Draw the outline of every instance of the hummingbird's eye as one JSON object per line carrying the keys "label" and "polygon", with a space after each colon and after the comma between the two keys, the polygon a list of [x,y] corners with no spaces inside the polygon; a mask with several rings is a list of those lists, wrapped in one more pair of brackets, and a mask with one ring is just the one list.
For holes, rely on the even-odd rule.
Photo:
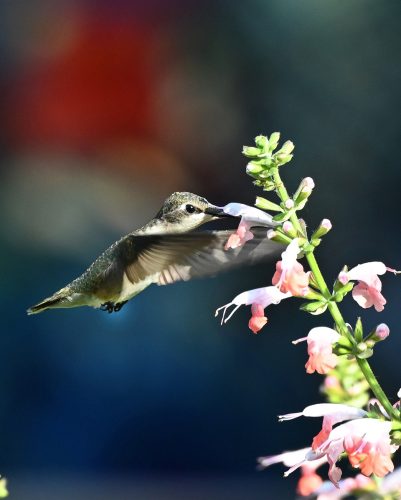
{"label": "hummingbird's eye", "polygon": [[197,211],[196,207],[192,206],[194,205],[189,204],[188,203],[185,207],[186,212],[192,214],[196,212]]}

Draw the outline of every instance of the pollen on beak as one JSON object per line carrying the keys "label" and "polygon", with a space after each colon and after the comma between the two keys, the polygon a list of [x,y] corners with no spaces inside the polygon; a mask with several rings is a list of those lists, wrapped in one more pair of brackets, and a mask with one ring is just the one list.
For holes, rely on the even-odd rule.
{"label": "pollen on beak", "polygon": [[226,213],[223,207],[213,206],[215,205],[210,205],[203,211],[207,214],[210,215],[217,217],[222,217],[239,218],[238,216],[234,216]]}

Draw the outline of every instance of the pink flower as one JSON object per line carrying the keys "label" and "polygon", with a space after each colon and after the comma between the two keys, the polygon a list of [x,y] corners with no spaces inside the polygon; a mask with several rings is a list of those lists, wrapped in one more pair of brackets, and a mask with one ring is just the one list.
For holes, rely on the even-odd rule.
{"label": "pink flower", "polygon": [[250,230],[251,226],[246,220],[242,219],[235,233],[231,234],[228,239],[224,247],[225,250],[234,249],[243,245],[248,241],[254,237],[252,232]]}
{"label": "pink flower", "polygon": [[263,226],[272,227],[277,224],[272,220],[272,216],[254,207],[251,207],[247,205],[238,203],[230,203],[223,207],[223,211],[227,214],[237,217],[241,217],[240,223],[235,233],[231,234],[225,245],[225,251],[231,248],[233,249],[243,245],[248,241],[254,237],[250,229],[254,226]]}
{"label": "pink flower", "polygon": [[388,337],[390,332],[389,328],[386,324],[382,323],[376,327],[375,333],[375,337],[379,340],[384,340]]}
{"label": "pink flower", "polygon": [[340,337],[339,333],[332,329],[327,327],[314,327],[306,337],[298,339],[291,343],[296,344],[303,341],[307,341],[309,358],[305,366],[307,374],[311,374],[316,371],[320,374],[326,374],[337,365],[337,356],[332,351],[332,345],[338,341]]}
{"label": "pink flower", "polygon": [[356,468],[360,468],[362,474],[369,476],[373,474],[379,477],[383,477],[394,469],[394,466],[390,456],[391,454],[391,445],[390,438],[391,422],[385,422],[377,420],[375,421],[386,425],[386,428],[384,425],[368,438],[366,436],[359,433],[347,435],[344,440],[344,448],[348,455],[349,460],[352,466]]}
{"label": "pink flower", "polygon": [[[301,477],[299,480],[297,487],[297,491],[300,495],[307,496],[315,492],[321,485],[323,481],[320,476],[316,473],[316,469],[328,461],[324,457],[320,459],[307,461],[301,466]],[[277,463],[282,463],[288,467],[292,467],[304,461],[305,457],[309,457],[311,452],[311,447],[283,453],[274,456],[262,457],[258,459],[260,466],[264,468]]]}
{"label": "pink flower", "polygon": [[386,271],[397,272],[387,267],[381,262],[370,262],[358,265],[347,272],[341,272],[338,277],[339,281],[345,285],[349,281],[356,281],[360,282],[353,288],[352,294],[355,301],[363,308],[368,308],[373,306],[377,312],[381,312],[386,304],[386,300],[381,293],[382,285],[381,281],[378,276],[385,274]]}
{"label": "pink flower", "polygon": [[272,279],[272,283],[278,287],[284,293],[289,292],[294,296],[303,296],[308,293],[309,273],[305,273],[301,264],[297,261],[297,257],[300,252],[297,238],[294,238],[282,254],[282,260],[277,262],[276,267],[276,271]]}
{"label": "pink flower", "polygon": [[[281,421],[296,418],[302,415],[307,416],[324,416],[322,431],[314,439],[312,445],[312,452],[307,455],[304,460],[287,471],[287,475],[310,460],[326,457],[329,464],[329,478],[337,487],[341,476],[341,470],[335,465],[342,453],[346,452],[352,466],[361,470],[362,474],[367,475],[375,474],[382,477],[393,470],[393,464],[390,456],[398,447],[392,446],[390,440],[391,422],[370,418],[359,418],[367,415],[364,410],[344,405],[328,404],[312,405],[306,408],[300,413],[289,414],[279,417]],[[333,425],[346,420],[351,420],[338,426],[333,429]]]}
{"label": "pink flower", "polygon": [[[270,286],[247,291],[246,291],[238,295],[229,303],[221,307],[216,310],[216,317],[219,313],[219,311],[223,309],[222,324],[227,322],[241,305],[252,305],[252,316],[249,322],[249,327],[255,334],[266,324],[267,319],[264,315],[264,309],[271,304],[278,304],[282,300],[291,296],[291,293],[283,293],[274,286]],[[232,305],[236,307],[232,310],[226,318],[225,316],[227,309]]]}
{"label": "pink flower", "polygon": [[340,389],[341,387],[341,385],[337,377],[333,375],[330,375],[326,377],[324,381],[324,387],[327,389]]}
{"label": "pink flower", "polygon": [[267,322],[267,317],[264,316],[264,309],[261,305],[257,304],[252,304],[251,308],[252,316],[248,324],[249,327],[255,334],[259,332]]}
{"label": "pink flower", "polygon": [[[292,451],[284,452],[280,454],[258,458],[258,462],[261,467],[264,468],[268,467],[273,464],[282,463],[288,467],[292,467],[303,461],[308,454],[311,450],[311,447],[300,449]],[[319,462],[319,466],[320,465],[325,462]]]}
{"label": "pink flower", "polygon": [[314,471],[305,465],[301,466],[301,473],[302,473],[301,477],[298,482],[296,490],[299,495],[304,496],[309,496],[316,492],[323,482],[322,478]]}

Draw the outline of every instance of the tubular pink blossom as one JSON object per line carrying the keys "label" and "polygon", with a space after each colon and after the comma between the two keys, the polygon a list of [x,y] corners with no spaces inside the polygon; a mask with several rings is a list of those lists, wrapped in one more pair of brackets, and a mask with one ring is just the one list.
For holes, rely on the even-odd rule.
{"label": "tubular pink blossom", "polygon": [[282,260],[276,263],[276,271],[272,279],[272,283],[278,287],[284,293],[289,292],[294,296],[303,296],[307,294],[309,290],[308,286],[309,282],[309,273],[305,273],[301,264],[297,261],[297,257],[300,252],[297,238],[294,238],[282,254]]}
{"label": "tubular pink blossom", "polygon": [[378,276],[383,274],[390,269],[382,262],[375,261],[358,265],[347,272],[342,271],[339,275],[338,278],[341,283],[345,284],[349,281],[358,281],[359,283],[352,289],[352,295],[355,301],[363,308],[368,308],[374,306],[377,312],[381,312],[384,308],[386,301],[382,294],[381,295],[382,284]]}
{"label": "tubular pink blossom", "polygon": [[[390,456],[398,447],[391,444],[390,438],[391,422],[372,418],[366,418],[366,411],[345,405],[326,404],[324,405],[311,405],[299,413],[284,415],[280,420],[288,420],[302,415],[307,416],[325,416],[322,431],[316,436],[312,445],[312,450],[306,453],[304,459],[290,468],[285,475],[289,474],[309,461],[326,458],[329,464],[329,478],[337,488],[341,475],[341,471],[336,464],[342,453],[347,452],[351,465],[361,470],[362,474],[367,475],[375,474],[382,477],[393,470],[393,464]],[[338,426],[333,429],[334,425],[345,420],[351,420]]]}
{"label": "tubular pink blossom", "polygon": [[248,324],[249,327],[252,331],[255,334],[259,332],[267,322],[267,317],[264,316],[264,309],[261,305],[257,304],[252,304],[251,308],[252,316]]}
{"label": "tubular pink blossom", "polygon": [[254,237],[251,231],[250,232],[251,227],[257,225],[271,227],[277,224],[272,221],[272,216],[261,210],[244,204],[236,203],[229,203],[223,207],[223,210],[226,214],[242,218],[235,233],[232,234],[225,245],[225,250],[236,248],[243,245],[248,241]]}
{"label": "tubular pink blossom", "polygon": [[302,412],[292,413],[279,416],[279,421],[291,420],[302,416],[309,417],[321,417],[330,416],[336,419],[336,423],[346,420],[349,420],[363,417],[367,415],[367,412],[361,409],[351,406],[342,404],[330,403],[322,403],[306,406]]}
{"label": "tubular pink blossom", "polygon": [[296,490],[297,493],[302,496],[309,496],[316,492],[323,482],[322,478],[313,470],[312,470],[305,464],[301,466],[301,477],[298,482]]}
{"label": "tubular pink blossom", "polygon": [[[274,286],[270,286],[247,291],[246,291],[238,295],[229,303],[217,309],[215,315],[216,317],[222,309],[223,313],[221,322],[222,324],[227,322],[241,305],[252,305],[252,317],[249,323],[249,327],[255,334],[266,324],[267,319],[264,315],[264,309],[271,304],[278,304],[282,300],[291,296],[291,293],[283,293]],[[225,317],[227,310],[230,306],[235,306],[233,310]]]}
{"label": "tubular pink blossom", "polygon": [[228,239],[224,247],[225,250],[234,249],[243,245],[254,237],[252,232],[250,231],[250,227],[249,223],[242,219],[235,233],[231,234]]}
{"label": "tubular pink blossom", "polygon": [[299,480],[297,487],[297,492],[304,496],[312,494],[322,484],[322,480],[315,471],[322,465],[327,462],[326,456],[315,460],[314,461],[312,449],[310,447],[266,457],[260,457],[258,460],[259,465],[264,468],[274,464],[281,463],[290,468],[301,466],[301,477]]}
{"label": "tubular pink blossom", "polygon": [[300,449],[292,451],[284,452],[280,454],[258,458],[258,462],[260,466],[264,468],[274,464],[281,463],[288,467],[292,467],[297,464],[304,460],[305,457],[311,450],[310,446],[306,448]]}
{"label": "tubular pink blossom", "polygon": [[296,344],[303,341],[307,341],[309,358],[305,366],[307,374],[311,374],[316,371],[320,374],[326,374],[337,365],[337,356],[332,351],[332,346],[340,339],[340,334],[331,328],[325,327],[315,327],[309,333],[307,337],[295,340],[292,344]]}
{"label": "tubular pink blossom", "polygon": [[336,465],[336,463],[342,453],[346,451],[352,467],[360,468],[362,474],[369,476],[373,473],[381,477],[392,471],[394,467],[390,457],[391,453],[395,450],[390,443],[391,422],[370,418],[364,418],[351,421],[341,425],[332,430],[326,440],[321,443],[314,451],[317,455],[326,454],[330,466],[329,471],[329,477],[336,486],[341,476],[341,471]]}

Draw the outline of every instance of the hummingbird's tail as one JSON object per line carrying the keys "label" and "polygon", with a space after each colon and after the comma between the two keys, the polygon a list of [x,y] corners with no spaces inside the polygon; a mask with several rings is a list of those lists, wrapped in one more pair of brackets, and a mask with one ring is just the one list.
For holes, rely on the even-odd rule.
{"label": "hummingbird's tail", "polygon": [[51,296],[45,299],[39,303],[27,309],[27,314],[30,315],[39,313],[44,311],[48,309],[57,308],[67,308],[73,306],[71,302],[70,291],[68,287],[65,287],[57,292]]}

